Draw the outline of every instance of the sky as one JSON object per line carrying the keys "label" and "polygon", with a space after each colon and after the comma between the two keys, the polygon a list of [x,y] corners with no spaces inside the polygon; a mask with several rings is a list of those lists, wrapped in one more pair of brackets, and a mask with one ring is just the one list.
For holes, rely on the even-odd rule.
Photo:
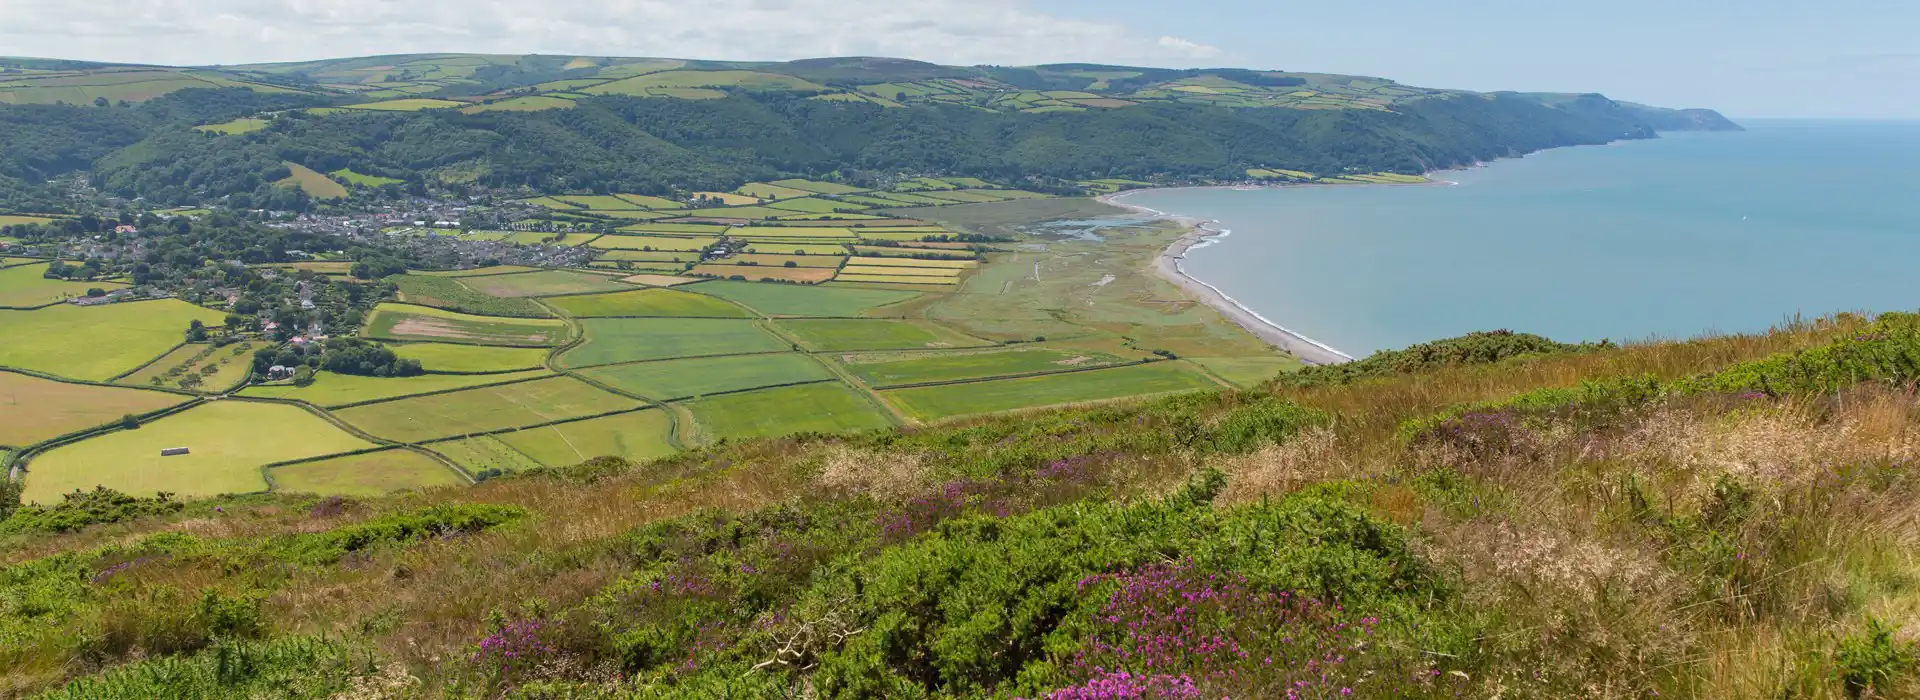
{"label": "sky", "polygon": [[1092,62],[1171,67],[1243,67],[1375,75],[1426,87],[1604,93],[1614,98],[1674,107],[1712,107],[1734,117],[1920,118],[1920,3],[1912,0],[1614,0],[1604,3],[1542,2],[1538,0],[1311,0],[697,0],[2,0],[0,4],[0,54],[176,65],[232,64],[410,52],[536,53],[758,60],[854,55],[896,56],[950,64]]}

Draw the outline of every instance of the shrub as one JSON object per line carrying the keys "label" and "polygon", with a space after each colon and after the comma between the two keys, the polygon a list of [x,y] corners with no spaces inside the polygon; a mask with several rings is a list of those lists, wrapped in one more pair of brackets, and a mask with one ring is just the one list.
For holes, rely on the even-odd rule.
{"label": "shrub", "polygon": [[1861,698],[1869,691],[1884,690],[1899,675],[1911,670],[1915,663],[1913,644],[1894,641],[1892,628],[1878,619],[1868,618],[1866,629],[1859,635],[1840,640],[1835,660],[1840,670],[1842,683],[1849,698]]}
{"label": "shrub", "polygon": [[1384,350],[1357,361],[1335,365],[1309,366],[1297,372],[1281,375],[1276,381],[1279,386],[1308,387],[1350,383],[1362,379],[1416,373],[1454,366],[1497,363],[1518,358],[1591,352],[1616,347],[1610,342],[1569,344],[1556,342],[1542,336],[1500,330],[1481,332],[1411,346],[1401,350]]}
{"label": "shrub", "polygon": [[97,487],[93,492],[76,491],[63,496],[61,502],[50,507],[31,505],[22,507],[5,520],[0,522],[0,533],[43,532],[55,533],[76,531],[92,525],[119,522],[152,515],[161,515],[179,512],[185,505],[173,500],[170,494],[160,493],[152,498],[133,497],[104,487]]}

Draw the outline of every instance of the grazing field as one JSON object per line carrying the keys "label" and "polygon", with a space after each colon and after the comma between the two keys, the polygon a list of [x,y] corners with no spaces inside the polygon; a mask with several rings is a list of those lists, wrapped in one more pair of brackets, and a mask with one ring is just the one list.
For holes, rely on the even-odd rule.
{"label": "grazing field", "polygon": [[854,265],[850,264],[842,269],[843,274],[852,275],[890,277],[924,277],[957,278],[965,271],[963,268],[939,267],[878,266],[869,264]]}
{"label": "grazing field", "polygon": [[800,179],[779,180],[769,183],[775,186],[806,191],[821,194],[836,195],[853,194],[867,191],[866,189],[843,184]]}
{"label": "grazing field", "polygon": [[867,319],[790,319],[777,322],[777,326],[796,338],[802,346],[810,350],[832,352],[860,350],[884,350],[932,348],[978,347],[992,343],[926,322]]}
{"label": "grazing field", "polygon": [[904,353],[848,354],[837,357],[851,373],[872,386],[883,387],[1079,369],[1117,364],[1126,360],[1109,354],[1040,346],[1026,346],[1013,349],[947,353]]}
{"label": "grazing field", "polygon": [[620,249],[650,251],[699,251],[719,241],[716,237],[679,237],[628,235],[606,235],[592,241],[590,247],[604,249]]}
{"label": "grazing field", "polygon": [[21,368],[84,380],[103,381],[134,369],[180,345],[191,320],[199,320],[211,326],[222,323],[225,315],[177,300],[172,299],[83,307],[61,305],[33,311],[0,311],[0,366]]}
{"label": "grazing field", "polygon": [[89,289],[97,288],[110,291],[125,288],[124,284],[101,282],[77,282],[49,279],[42,277],[50,264],[38,264],[0,269],[0,307],[34,308],[56,303],[70,298],[86,296]]}
{"label": "grazing field", "polygon": [[402,358],[419,360],[427,372],[474,373],[506,372],[541,367],[549,351],[538,348],[514,348],[435,343],[392,344],[392,349]]}
{"label": "grazing field", "polygon": [[[583,88],[579,91],[592,94],[656,95],[671,95],[670,89],[722,87],[735,87],[751,91],[828,91],[825,87],[788,75],[742,70],[671,70],[662,72],[651,73],[600,85]],[[725,93],[716,93],[723,98]]]}
{"label": "grazing field", "polygon": [[755,266],[782,266],[790,262],[799,267],[816,267],[837,268],[846,258],[840,256],[824,255],[786,255],[778,254],[746,253],[729,258],[728,261],[737,264],[750,263]]}
{"label": "grazing field", "polygon": [[614,249],[607,251],[595,259],[599,261],[665,262],[694,262],[700,258],[700,254],[696,252],[676,251],[649,251],[625,249]]}
{"label": "grazing field", "polygon": [[1238,357],[1184,358],[1242,389],[1251,389],[1283,373],[1299,369],[1302,365],[1296,358],[1282,356]]}
{"label": "grazing field", "polygon": [[459,278],[464,277],[487,276],[541,271],[545,268],[507,265],[500,265],[462,270],[410,272],[409,275],[418,275]]}
{"label": "grazing field", "polygon": [[454,278],[408,274],[389,278],[398,287],[398,300],[405,303],[438,308],[476,315],[533,318],[550,318],[551,314],[546,309],[530,299],[513,296],[496,296],[480,292],[467,285],[467,281],[490,279],[486,277]]}
{"label": "grazing field", "polygon": [[942,260],[957,261],[974,260],[973,253],[967,250],[947,250],[900,246],[901,247],[865,246],[855,245],[852,250],[856,255],[869,259],[883,259],[887,262],[892,262],[897,258],[920,259],[924,260],[928,258],[911,258],[917,255],[940,255]]}
{"label": "grazing field", "polygon": [[123,416],[149,413],[185,402],[189,397],[168,393],[65,383],[11,372],[0,372],[0,445],[21,447],[118,420]]}
{"label": "grazing field", "polygon": [[[906,258],[891,258],[853,257],[848,260],[848,267],[860,266],[902,267],[913,268],[933,268],[957,270],[978,267],[978,262],[973,260],[941,260]],[[923,274],[916,271],[912,274]]]}
{"label": "grazing field", "polygon": [[798,353],[774,354],[668,360],[603,367],[583,371],[582,375],[623,391],[662,401],[771,386],[833,379],[834,375],[817,361]]}
{"label": "grazing field", "polygon": [[750,243],[747,249],[750,253],[773,254],[789,254],[797,256],[844,256],[848,251],[844,244],[829,244],[763,241]]}
{"label": "grazing field", "polygon": [[832,433],[881,429],[892,425],[885,411],[857,392],[839,383],[821,383],[712,397],[685,404],[695,418],[698,442],[705,443],[720,439],[734,440],[758,437],[781,436],[801,432],[825,432]]}
{"label": "grazing field", "polygon": [[497,111],[537,111],[553,109],[567,109],[577,106],[574,101],[562,98],[537,95],[510,98],[506,100],[462,108],[460,112],[468,114]]}
{"label": "grazing field", "polygon": [[531,273],[464,278],[459,283],[480,293],[495,297],[534,297],[620,290],[627,287],[607,276],[560,270],[550,270]]}
{"label": "grazing field", "polygon": [[686,274],[712,277],[719,279],[731,279],[737,276],[743,280],[756,282],[776,280],[805,284],[810,284],[828,281],[835,277],[836,270],[832,268],[795,268],[760,266],[722,265],[698,265],[689,270]]}
{"label": "grazing field", "polygon": [[292,175],[274,184],[284,187],[297,187],[313,198],[325,200],[346,198],[349,194],[344,186],[323,174],[296,163],[285,162],[284,165],[289,168]]}
{"label": "grazing field", "polygon": [[817,214],[827,214],[851,210],[856,211],[870,208],[864,205],[848,202],[841,202],[811,197],[800,198],[780,201],[767,205],[772,208],[804,213]]}
{"label": "grazing field", "polygon": [[676,453],[669,439],[673,426],[673,416],[665,410],[649,409],[621,414],[506,433],[497,437],[502,443],[544,465],[556,467],[574,465],[597,457],[610,456],[642,462]]}
{"label": "grazing field", "polygon": [[740,306],[710,296],[665,289],[646,289],[605,294],[559,297],[549,300],[550,304],[567,315],[578,318],[609,317],[693,317],[718,318],[749,318],[752,314]]}
{"label": "grazing field", "polygon": [[[64,493],[104,486],[132,495],[149,496],[162,491],[189,498],[264,491],[267,487],[260,468],[268,464],[375,447],[297,406],[243,401],[212,401],[148,423],[135,430],[122,430],[51,450],[31,461],[22,501],[52,504]],[[188,447],[190,454],[162,458],[161,449]]]}
{"label": "grazing field", "polygon": [[375,497],[399,491],[465,484],[466,480],[439,461],[409,449],[395,448],[382,451],[327,459],[272,468],[267,471],[276,492],[365,497]]}
{"label": "grazing field", "polygon": [[777,209],[767,206],[746,206],[740,207],[698,209],[685,212],[685,216],[712,219],[727,219],[742,220],[769,219],[794,213],[787,210]]}
{"label": "grazing field", "polygon": [[392,178],[358,173],[350,169],[341,169],[328,173],[333,177],[353,185],[368,187],[378,187],[389,185],[404,184],[404,180]]}
{"label": "grazing field", "polygon": [[560,366],[574,368],[659,359],[778,351],[788,349],[787,343],[748,320],[724,319],[638,319],[609,318],[582,320],[587,342],[561,356]]}
{"label": "grazing field", "polygon": [[118,379],[114,383],[137,387],[160,387],[214,393],[230,390],[246,380],[251,374],[254,341],[245,341],[221,348],[206,344],[187,344],[180,347],[126,377]]}
{"label": "grazing field", "polygon": [[376,339],[464,343],[528,347],[559,345],[568,337],[566,322],[555,319],[513,319],[471,315],[427,307],[397,304],[381,304],[369,315],[364,335]]}
{"label": "grazing field", "polygon": [[1216,384],[1181,362],[1161,362],[1153,364],[1015,379],[1008,379],[884,391],[883,397],[915,418],[924,421],[1032,407],[1038,407],[1152,394],[1220,388]]}
{"label": "grazing field", "polygon": [[501,441],[497,436],[487,435],[432,443],[426,447],[452,460],[470,473],[492,470],[511,472],[537,468],[543,465]]}
{"label": "grazing field", "polygon": [[750,183],[735,189],[738,194],[754,197],[763,200],[793,199],[811,196],[813,192],[806,190],[766,183]]}
{"label": "grazing field", "polygon": [[918,285],[931,286],[951,286],[957,284],[957,277],[872,275],[843,272],[835,278],[837,281],[865,283]]}
{"label": "grazing field", "polygon": [[376,436],[403,442],[414,442],[542,424],[641,407],[641,403],[603,390],[568,376],[413,398],[336,410],[337,417]]}
{"label": "grazing field", "polygon": [[969,204],[916,209],[897,209],[890,212],[897,215],[930,221],[964,232],[986,235],[1019,237],[1023,235],[1023,228],[1036,222],[1086,219],[1125,214],[1126,210],[1087,198],[1048,198],[1009,201],[989,204]]}
{"label": "grazing field", "polygon": [[743,206],[756,204],[760,202],[761,198],[735,193],[713,192],[696,192],[692,195],[697,198],[705,198],[718,201],[726,206]]}
{"label": "grazing field", "polygon": [[622,233],[647,234],[660,234],[706,236],[715,236],[729,232],[732,227],[722,224],[670,223],[651,222],[623,227],[617,230]]}
{"label": "grazing field", "polygon": [[300,387],[290,384],[258,385],[245,388],[239,393],[243,397],[297,400],[324,407],[333,407],[370,401],[402,397],[542,377],[552,373],[544,369],[532,369],[511,373],[462,375],[454,374],[429,374],[395,378],[370,377],[319,372],[310,386]]}
{"label": "grazing field", "polygon": [[249,118],[235,119],[227,122],[197,126],[193,128],[199,131],[224,135],[235,135],[249,133],[265,129],[270,123],[267,119]]}
{"label": "grazing field", "polygon": [[424,98],[409,98],[351,105],[345,106],[344,109],[381,111],[415,111],[450,108],[466,106],[466,103],[444,100]]}
{"label": "grazing field", "polygon": [[645,285],[651,287],[673,287],[701,281],[697,278],[682,277],[669,275],[649,274],[637,274],[621,278],[622,282]]}
{"label": "grazing field", "polygon": [[573,196],[554,196],[553,199],[591,210],[631,210],[645,208],[635,203],[619,197],[608,195],[575,195]]}
{"label": "grazing field", "polygon": [[683,203],[655,196],[635,194],[618,194],[617,197],[643,209],[678,209],[687,207]]}
{"label": "grazing field", "polygon": [[813,287],[779,284],[726,281],[702,283],[699,292],[738,302],[763,314],[773,316],[852,317],[879,307],[916,298],[917,293],[900,291]]}
{"label": "grazing field", "polygon": [[751,241],[776,239],[780,240],[799,239],[793,242],[807,242],[817,240],[832,240],[836,239],[853,240],[857,238],[853,231],[846,228],[830,227],[782,226],[754,226],[737,228],[730,233],[734,237]]}

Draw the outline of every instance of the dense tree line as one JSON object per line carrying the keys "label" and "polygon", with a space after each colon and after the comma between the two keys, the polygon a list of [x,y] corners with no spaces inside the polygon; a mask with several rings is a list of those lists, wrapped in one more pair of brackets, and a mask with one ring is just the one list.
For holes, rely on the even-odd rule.
{"label": "dense tree line", "polygon": [[342,168],[419,182],[453,169],[489,186],[529,186],[544,191],[660,192],[728,188],[753,179],[844,171],[936,173],[1014,180],[1105,177],[1239,179],[1249,167],[1279,167],[1321,173],[1390,171],[1412,173],[1547,148],[1654,135],[1639,112],[1600,96],[1452,95],[1398,104],[1396,111],[1257,109],[1153,103],[1132,108],[1044,114],[999,113],[960,106],[922,105],[887,110],[874,105],[810,100],[791,94],[734,94],[717,101],[600,97],[566,110],[464,114],[450,110],[408,113],[280,114],[266,130],[225,136],[195,132],[190,125],[255,112],[290,99],[194,89],[135,108],[0,107],[0,124],[26,126],[21,132],[0,136],[0,197],[10,177],[16,189],[65,173],[90,168],[95,183],[113,195],[169,203],[224,201],[239,208],[304,209],[304,195],[272,184],[287,176],[286,161],[326,172]]}

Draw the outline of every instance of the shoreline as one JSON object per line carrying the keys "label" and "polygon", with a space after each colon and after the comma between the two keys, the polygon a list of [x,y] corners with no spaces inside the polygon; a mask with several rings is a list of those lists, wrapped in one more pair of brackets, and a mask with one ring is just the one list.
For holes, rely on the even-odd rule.
{"label": "shoreline", "polygon": [[1187,273],[1181,265],[1188,251],[1204,245],[1229,232],[1212,226],[1218,223],[1164,212],[1120,201],[1123,196],[1143,190],[1131,190],[1095,197],[1096,201],[1137,213],[1176,222],[1188,230],[1157,255],[1153,267],[1155,272],[1180,288],[1190,296],[1213,309],[1262,340],[1289,353],[1309,365],[1343,364],[1357,359],[1332,347],[1266,318],[1214,286]]}

